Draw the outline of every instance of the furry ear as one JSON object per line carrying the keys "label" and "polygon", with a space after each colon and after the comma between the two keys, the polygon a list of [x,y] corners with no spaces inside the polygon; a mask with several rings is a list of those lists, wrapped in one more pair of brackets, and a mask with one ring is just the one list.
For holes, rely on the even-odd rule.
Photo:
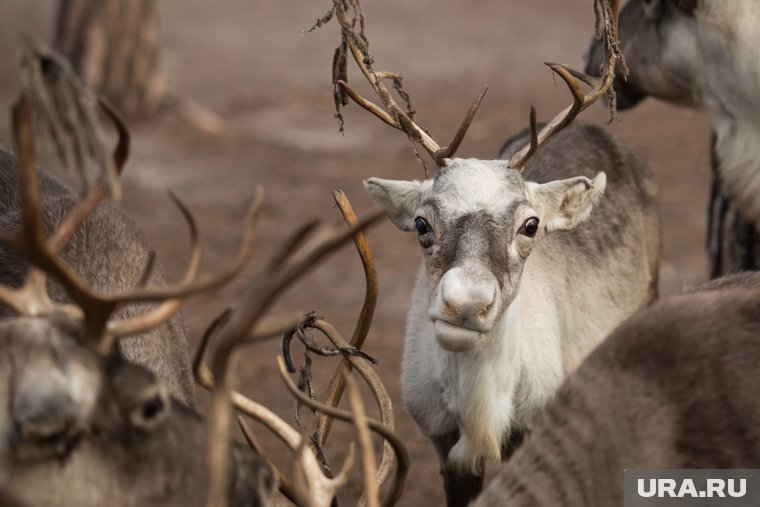
{"label": "furry ear", "polygon": [[526,181],[526,194],[533,207],[539,212],[541,222],[545,227],[547,231],[572,229],[587,219],[603,194],[606,186],[606,176],[604,172],[600,172],[593,180],[585,177],[578,177],[541,184]]}
{"label": "furry ear", "polygon": [[414,220],[421,203],[431,194],[433,181],[429,179],[424,181],[410,181],[388,180],[376,178],[371,178],[364,181],[364,185],[374,203],[385,210],[389,218],[400,230],[407,231],[414,230]]}

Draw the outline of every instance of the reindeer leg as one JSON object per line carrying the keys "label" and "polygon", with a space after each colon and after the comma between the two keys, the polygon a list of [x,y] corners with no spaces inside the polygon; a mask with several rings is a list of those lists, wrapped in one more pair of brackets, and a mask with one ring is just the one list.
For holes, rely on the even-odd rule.
{"label": "reindeer leg", "polygon": [[730,243],[732,258],[732,271],[741,271],[754,270],[758,269],[756,244],[758,239],[755,224],[746,219],[738,210],[734,210],[734,218],[732,226],[732,230],[733,234]]}
{"label": "reindeer leg", "polygon": [[709,206],[708,209],[708,220],[707,243],[710,266],[710,278],[717,278],[723,274],[723,251],[724,223],[728,208],[728,203],[722,191],[719,173],[719,163],[715,150],[716,136],[713,131],[711,134],[710,152],[711,170],[712,176]]}
{"label": "reindeer leg", "polygon": [[441,475],[443,476],[444,488],[446,496],[446,503],[447,507],[465,507],[480,494],[483,488],[483,476],[455,470],[451,469],[447,463],[447,458],[450,451],[459,438],[459,432],[455,431],[444,435],[432,437],[439,459]]}

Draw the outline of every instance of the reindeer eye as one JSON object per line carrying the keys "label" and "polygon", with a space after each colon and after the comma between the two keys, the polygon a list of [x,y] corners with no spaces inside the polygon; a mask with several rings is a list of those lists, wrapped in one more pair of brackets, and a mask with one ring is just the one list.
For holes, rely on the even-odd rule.
{"label": "reindeer eye", "polygon": [[415,220],[415,226],[418,233],[421,236],[429,232],[430,232],[430,227],[428,223],[425,219],[421,217],[417,217]]}
{"label": "reindeer eye", "polygon": [[527,219],[519,231],[520,233],[529,237],[534,237],[538,231],[539,219],[535,217],[530,217],[532,218]]}

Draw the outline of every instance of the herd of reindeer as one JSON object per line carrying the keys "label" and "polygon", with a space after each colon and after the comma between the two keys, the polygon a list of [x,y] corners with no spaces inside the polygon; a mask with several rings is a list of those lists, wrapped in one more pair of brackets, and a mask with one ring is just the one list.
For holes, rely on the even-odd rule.
{"label": "herd of reindeer", "polygon": [[[454,156],[486,92],[479,94],[449,145],[441,145],[416,121],[399,73],[375,70],[359,0],[332,0],[332,8],[314,25],[339,24],[341,38],[332,62],[336,114],[352,101],[404,135],[433,159],[436,173],[421,182],[368,178],[364,186],[379,209],[357,218],[343,194],[334,195],[346,223],[335,227],[310,222],[292,231],[234,307],[210,322],[194,355],[178,309],[185,298],[212,291],[240,276],[252,252],[263,193],[257,189],[242,231],[240,249],[222,273],[199,274],[203,243],[193,214],[180,199],[172,197],[189,226],[192,248],[182,280],[171,285],[140,229],[114,204],[129,149],[129,134],[116,111],[80,84],[63,58],[30,42],[24,60],[24,90],[12,109],[14,151],[0,150],[0,401],[0,506],[265,506],[290,502],[305,507],[329,507],[349,481],[358,454],[363,506],[389,506],[401,502],[410,458],[394,427],[392,402],[368,355],[362,352],[377,297],[377,274],[363,231],[386,215],[400,230],[417,233],[423,258],[409,308],[402,371],[403,405],[437,450],[447,506],[622,506],[624,469],[701,468],[760,468],[760,274],[754,273],[760,209],[760,4],[755,0],[631,0],[620,10],[617,0],[593,0],[597,32],[583,73],[560,64],[546,64],[568,85],[573,103],[542,125],[531,108],[528,128],[505,142],[496,159],[464,159]],[[611,111],[632,107],[648,95],[705,111],[711,124],[713,184],[707,233],[713,281],[658,301],[661,234],[656,181],[645,163],[603,128],[574,118],[597,101],[606,102]],[[365,303],[351,339],[314,314],[273,317],[268,314],[278,295],[325,256],[353,240],[367,275]],[[285,389],[312,414],[313,432],[289,423],[235,388],[234,368],[240,347],[281,335],[284,357],[277,359]],[[307,370],[294,382],[290,342],[300,342],[308,353],[341,357],[323,400],[314,396]],[[74,168],[74,190],[36,166],[35,126],[49,132],[65,167]],[[328,468],[322,453],[334,418],[353,424],[358,452],[351,446],[341,467]],[[281,471],[246,422],[250,418],[272,432],[292,451],[292,464]],[[347,79],[352,59],[377,96],[377,104],[359,94]],[[109,149],[99,122],[110,118],[119,135],[115,150]],[[376,403],[377,420],[366,410],[357,379],[367,385]],[[194,405],[196,384],[211,393],[204,416]],[[96,178],[76,169],[87,161],[98,170]],[[483,489],[486,467],[493,467],[493,480]],[[240,426],[245,443],[234,438],[234,421]],[[344,392],[351,410],[337,408]]]}

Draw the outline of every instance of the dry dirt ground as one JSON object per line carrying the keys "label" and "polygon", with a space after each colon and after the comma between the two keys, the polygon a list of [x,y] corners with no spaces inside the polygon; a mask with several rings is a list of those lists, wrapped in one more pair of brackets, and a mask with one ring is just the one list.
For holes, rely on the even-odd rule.
{"label": "dry dirt ground", "polygon": [[[330,194],[335,187],[344,189],[358,211],[371,206],[360,184],[367,177],[420,178],[423,172],[403,137],[353,105],[346,112],[346,134],[342,137],[333,118],[330,76],[332,52],[339,38],[336,24],[309,34],[301,33],[330,6],[329,0],[228,0],[222,3],[197,0],[160,0],[162,59],[172,87],[222,115],[227,126],[223,134],[212,137],[197,132],[170,113],[133,124],[133,155],[124,175],[125,191],[123,205],[152,240],[169,272],[177,275],[185,261],[187,244],[184,226],[165,195],[170,188],[186,199],[198,215],[207,238],[205,266],[212,271],[233,255],[243,214],[257,182],[265,186],[266,196],[256,255],[246,275],[220,293],[187,302],[184,311],[194,341],[216,314],[236,301],[276,244],[299,224],[315,216],[331,222],[339,219]],[[479,89],[486,84],[491,88],[460,152],[461,156],[493,157],[505,138],[526,126],[530,104],[536,104],[540,121],[553,115],[570,100],[562,83],[555,83],[542,61],[553,60],[578,66],[593,29],[592,0],[381,0],[365,0],[369,35],[378,68],[401,71],[422,123],[445,143]],[[661,291],[665,295],[707,278],[704,238],[708,179],[707,126],[700,114],[650,101],[623,115],[609,129],[650,163],[660,182],[664,238]],[[415,239],[384,223],[368,233],[380,274],[379,306],[365,350],[379,360],[378,370],[393,396],[399,432],[409,446],[413,462],[403,505],[441,505],[442,494],[433,450],[401,407],[399,377],[405,313],[419,258]],[[364,290],[360,265],[354,251],[347,247],[286,293],[274,312],[317,310],[349,336],[361,304]],[[30,31],[50,40],[56,3],[49,0],[2,0],[0,10],[0,111],[6,112],[18,89],[16,64],[20,31]],[[280,344],[271,341],[246,351],[239,369],[240,389],[289,418],[292,405],[275,373],[274,358]],[[332,441],[333,457],[342,453],[353,433],[340,427]],[[585,121],[604,122],[607,111],[598,106],[583,114]],[[11,145],[6,115],[0,124],[0,145]],[[268,441],[281,463],[286,455],[276,441]]]}

